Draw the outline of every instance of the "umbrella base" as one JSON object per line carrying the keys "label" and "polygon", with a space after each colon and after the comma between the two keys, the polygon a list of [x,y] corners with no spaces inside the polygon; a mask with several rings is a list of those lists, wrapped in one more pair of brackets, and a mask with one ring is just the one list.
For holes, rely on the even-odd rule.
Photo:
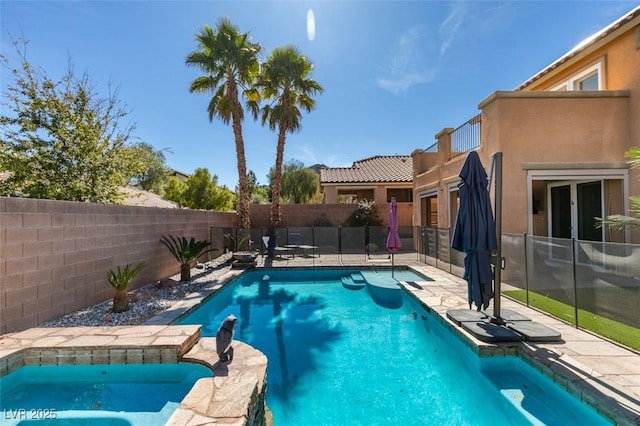
{"label": "umbrella base", "polygon": [[[500,318],[507,322],[518,321],[531,321],[531,319],[515,311],[508,309],[501,309],[500,312]],[[491,314],[487,313],[488,316],[491,316]]]}
{"label": "umbrella base", "polygon": [[534,321],[520,321],[516,322],[508,323],[507,327],[522,335],[524,340],[538,342],[544,342],[557,341],[561,340],[561,334],[556,330]]}
{"label": "umbrella base", "polygon": [[461,326],[461,323],[466,322],[470,322],[483,321],[488,318],[487,314],[481,311],[477,311],[468,309],[451,309],[446,312],[447,317],[455,323],[456,325]]}
{"label": "umbrella base", "polygon": [[490,343],[501,342],[517,342],[522,340],[522,336],[509,328],[488,322],[482,321],[476,322],[465,322],[461,323],[461,327],[479,340]]}
{"label": "umbrella base", "polygon": [[486,313],[487,312],[465,309],[450,309],[446,314],[449,319],[481,341],[492,343],[497,342],[517,342],[522,340],[540,342],[551,342],[561,340],[561,334],[553,329],[537,322],[533,321],[529,318],[514,311],[506,309],[501,311],[501,316],[497,318]]}

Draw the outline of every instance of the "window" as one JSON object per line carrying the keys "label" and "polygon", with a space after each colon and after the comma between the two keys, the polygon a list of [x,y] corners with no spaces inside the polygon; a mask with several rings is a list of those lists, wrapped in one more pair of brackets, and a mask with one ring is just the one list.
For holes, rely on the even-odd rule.
{"label": "window", "polygon": [[603,90],[602,68],[603,68],[602,62],[598,62],[598,63],[587,68],[551,89],[553,91],[563,91],[568,90],[572,91],[591,90]]}
{"label": "window", "polygon": [[354,204],[360,201],[365,200],[374,200],[374,189],[338,189],[338,203],[343,204]]}
{"label": "window", "polygon": [[387,202],[391,202],[391,198],[395,197],[397,202],[413,202],[413,188],[388,188],[387,191]]}
{"label": "window", "polygon": [[428,196],[420,198],[421,204],[421,226],[434,227],[434,228],[438,226],[438,202],[436,193]]}
{"label": "window", "polygon": [[577,82],[578,86],[578,90],[598,90],[599,88],[599,75],[597,72]]}

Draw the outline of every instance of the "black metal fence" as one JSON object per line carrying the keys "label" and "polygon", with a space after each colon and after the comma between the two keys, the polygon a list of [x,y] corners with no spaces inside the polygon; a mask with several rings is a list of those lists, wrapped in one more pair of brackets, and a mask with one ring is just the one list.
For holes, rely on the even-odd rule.
{"label": "black metal fence", "polygon": [[[597,326],[603,326],[602,318],[633,327],[631,339],[640,342],[640,256],[640,245],[596,242],[533,236],[522,234],[502,234],[502,253],[506,260],[506,266],[502,273],[502,294],[521,301],[531,307],[550,309],[551,313],[570,323],[593,330],[594,315],[601,317]],[[451,230],[421,227],[417,244],[418,257],[422,261],[459,276],[464,269],[464,254],[450,248]],[[606,336],[606,330],[594,330],[601,334]]]}
{"label": "black metal fence", "polygon": [[[388,227],[384,226],[356,227],[340,227],[290,227],[278,228],[274,231],[276,240],[275,244],[280,247],[305,245],[314,247],[308,252],[316,255],[361,255],[368,258],[389,256],[385,246],[388,233]],[[212,245],[219,253],[234,249],[234,243],[241,242],[243,249],[259,252],[261,256],[266,254],[267,248],[264,238],[269,236],[269,228],[252,228],[247,232],[239,229],[223,228],[211,228],[211,235]],[[415,253],[414,234],[414,227],[401,227],[398,230],[401,239],[402,247],[399,253]]]}
{"label": "black metal fence", "polygon": [[480,130],[481,126],[481,115],[479,114],[454,130],[451,135],[451,147],[452,157],[472,150],[480,146],[480,138],[481,134]]}

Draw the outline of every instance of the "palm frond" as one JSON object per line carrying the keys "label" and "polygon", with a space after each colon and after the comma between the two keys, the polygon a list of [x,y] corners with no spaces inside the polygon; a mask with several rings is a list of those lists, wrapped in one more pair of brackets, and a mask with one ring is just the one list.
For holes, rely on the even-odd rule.
{"label": "palm frond", "polygon": [[117,266],[117,270],[110,269],[105,272],[106,280],[117,290],[126,290],[127,287],[133,280],[140,271],[146,267],[146,266],[142,261],[134,266],[133,264],[128,264],[123,267]]}
{"label": "palm frond", "polygon": [[212,248],[207,249],[211,243],[205,240],[200,240],[196,241],[195,238],[188,239],[185,237],[174,237],[170,235],[168,236],[163,236],[160,240],[161,243],[166,246],[169,251],[180,264],[189,264],[201,256],[213,250]]}

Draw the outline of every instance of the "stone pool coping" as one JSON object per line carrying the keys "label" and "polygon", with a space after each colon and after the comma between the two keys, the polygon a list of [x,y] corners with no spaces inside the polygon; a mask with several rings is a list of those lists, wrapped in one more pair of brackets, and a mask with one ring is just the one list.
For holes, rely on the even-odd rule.
{"label": "stone pool coping", "polygon": [[250,424],[264,424],[265,414],[266,374],[267,360],[265,355],[243,342],[233,341],[234,357],[231,362],[218,362],[217,358],[215,338],[202,338],[199,325],[143,325],[137,326],[47,328],[34,328],[0,337],[0,377],[23,366],[38,365],[84,365],[194,362],[205,365],[213,371],[212,377],[199,379],[185,397],[166,425],[195,425],[217,423],[241,425]]}

